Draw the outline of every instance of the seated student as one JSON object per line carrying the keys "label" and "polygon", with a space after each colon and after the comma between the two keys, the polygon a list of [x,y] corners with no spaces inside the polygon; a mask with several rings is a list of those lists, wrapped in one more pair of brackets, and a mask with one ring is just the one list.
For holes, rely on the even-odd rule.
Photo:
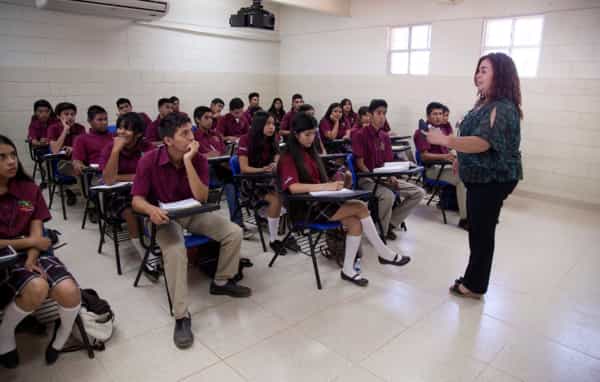
{"label": "seated student", "polygon": [[[253,118],[252,126],[249,133],[241,137],[238,145],[237,154],[239,159],[241,173],[247,174],[269,172],[275,171],[279,157],[279,146],[276,138],[274,118],[264,111],[258,111]],[[256,189],[251,191],[257,194],[269,203],[267,210],[267,216],[269,231],[269,243],[274,252],[278,253],[285,252],[284,243],[277,238],[282,205],[280,197],[273,182],[266,184],[258,184]]]}
{"label": "seated student", "polygon": [[158,105],[159,113],[155,121],[152,122],[151,128],[147,128],[145,132],[145,139],[150,142],[156,145],[162,143],[159,133],[159,128],[161,120],[173,111],[173,106],[169,98],[162,98],[158,100]]}
{"label": "seated student", "polygon": [[[137,163],[146,152],[153,150],[155,146],[144,139],[145,124],[139,113],[129,112],[118,117],[117,124],[117,135],[114,140],[104,147],[100,157],[99,163],[105,185],[112,185],[118,182],[133,181],[135,177]],[[127,228],[130,239],[139,256],[143,259],[145,250],[141,243],[138,222],[131,208],[131,197],[127,195],[120,195],[108,199],[105,208],[107,215],[122,218],[127,224]],[[153,265],[154,261],[148,261],[143,268],[144,274],[152,281],[158,280],[159,273]],[[150,252],[149,260],[153,260],[154,254]]]}
{"label": "seated student", "polygon": [[245,112],[244,113],[244,117],[248,123],[248,125],[251,125],[253,115],[256,111],[261,110],[260,103],[260,97],[259,93],[255,92],[251,92],[248,96],[248,99],[249,103],[247,108]]}
{"label": "seated student", "polygon": [[180,101],[178,97],[174,96],[173,96],[169,98],[169,100],[172,106],[172,112],[180,113]]}
{"label": "seated student", "polygon": [[274,98],[271,106],[268,111],[274,118],[275,119],[275,123],[276,129],[280,129],[281,122],[284,117],[286,113],[283,106],[283,102],[281,98]]}
{"label": "seated student", "polygon": [[330,150],[340,150],[339,145],[336,145],[331,141],[341,139],[348,140],[350,137],[350,129],[346,130],[346,126],[342,124],[341,120],[342,116],[342,106],[338,103],[331,103],[319,124],[319,132],[324,141],[326,147]]}
{"label": "seated student", "polygon": [[[426,176],[431,179],[437,179],[438,175],[440,180],[450,183],[456,187],[457,202],[460,216],[459,227],[466,229],[468,225],[467,219],[466,196],[466,188],[458,176],[453,170],[452,166],[445,166],[442,172],[440,166],[429,166],[426,171]],[[429,144],[425,136],[417,129],[414,134],[414,143],[421,156],[421,161],[425,164],[430,161],[444,160],[452,162],[456,161],[456,155],[450,151],[446,147]],[[443,117],[444,108],[445,106],[437,102],[431,102],[426,108],[428,124],[435,128],[440,129],[444,135],[454,135],[453,130],[449,123],[444,124]]]}
{"label": "seated student", "polygon": [[[303,114],[298,114],[292,122],[292,132],[287,146],[281,157],[278,168],[283,190],[292,194],[305,193],[317,191],[334,191],[342,189],[344,185],[344,181],[330,181],[327,176],[322,162],[316,148],[315,141],[317,122],[313,117]],[[363,232],[378,254],[380,263],[401,266],[406,264],[410,261],[410,257],[397,254],[383,243],[379,236],[366,204],[360,201],[348,201],[338,208],[331,208],[318,211],[319,216],[326,216],[328,221],[340,221],[347,231],[346,238],[344,263],[341,273],[341,278],[360,286],[366,286],[369,281],[353,268]],[[305,206],[290,205],[290,214],[296,218],[304,218]],[[311,220],[320,220],[316,217],[310,217]]]}
{"label": "seated student", "polygon": [[448,107],[446,105],[442,105],[443,107],[442,125],[447,125],[451,127],[451,125],[449,121],[449,115],[450,111]]}
{"label": "seated student", "polygon": [[357,121],[353,126],[350,135],[352,140],[354,135],[354,134],[363,128],[364,128],[368,127],[371,123],[371,114],[370,114],[368,106],[363,106],[359,108]]}
{"label": "seated student", "polygon": [[47,132],[50,125],[59,122],[54,115],[51,104],[47,100],[41,99],[35,102],[33,106],[34,114],[31,118],[28,130],[28,139],[34,147],[44,146],[48,145],[48,141]]}
{"label": "seated student", "polygon": [[[385,163],[393,160],[390,137],[383,129],[387,107],[386,101],[379,99],[375,99],[370,102],[369,110],[372,115],[371,125],[358,131],[352,142],[352,148],[355,160],[355,167],[357,172],[372,172],[374,168],[382,167]],[[423,189],[413,184],[391,176],[384,186],[380,185],[377,189],[376,196],[379,200],[378,207],[379,216],[387,239],[395,241],[396,237],[392,227],[399,227],[406,218],[424,197],[425,193]],[[358,182],[359,188],[367,190],[374,190],[375,182],[370,178],[361,178]],[[395,206],[396,197],[394,191],[398,191],[402,201]]]}
{"label": "seated student", "polygon": [[345,131],[351,130],[358,121],[358,113],[354,112],[352,103],[350,99],[346,98],[340,102],[342,109],[342,114],[341,123]]}
{"label": "seated student", "polygon": [[218,124],[218,120],[222,117],[221,113],[224,107],[224,101],[220,98],[215,98],[211,101],[210,108],[211,110],[213,115],[212,116],[213,121],[212,126],[212,130],[216,130]]}
{"label": "seated student", "polygon": [[[227,149],[222,137],[217,132],[212,129],[212,110],[205,106],[199,106],[194,111],[194,120],[198,129],[194,133],[194,137],[199,143],[199,152],[208,158],[226,155]],[[226,197],[231,221],[242,227],[244,231],[244,239],[249,239],[254,235],[243,226],[241,210],[238,210],[238,201],[232,173],[228,163],[225,162],[218,166],[210,166],[210,179],[215,179],[222,184]]]}
{"label": "seated student", "polygon": [[[118,110],[117,118],[121,116],[130,112],[133,112],[132,105],[130,100],[126,98],[120,98],[116,101],[116,105]],[[152,120],[150,118],[147,114],[143,112],[137,113],[141,116],[147,129],[151,128],[152,124]]]}
{"label": "seated student", "polygon": [[61,261],[50,252],[51,243],[49,239],[43,236],[43,223],[51,218],[40,189],[24,171],[13,142],[5,136],[0,135],[0,212],[0,249],[9,245],[22,254],[15,265],[0,271],[0,308],[5,312],[0,327],[0,364],[7,368],[18,367],[19,361],[15,338],[15,329],[20,322],[39,307],[49,296],[58,303],[58,312],[61,323],[46,349],[45,357],[47,364],[55,364],[64,345],[69,337],[80,308],[80,291],[77,283]]}
{"label": "seated student", "polygon": [[301,94],[294,94],[292,97],[292,108],[285,115],[281,122],[280,129],[279,133],[285,138],[290,134],[291,122],[294,116],[299,110],[300,106],[305,103]]}
{"label": "seated student", "polygon": [[[298,112],[300,113],[304,113],[314,118],[315,112],[315,110],[313,106],[309,104],[303,104],[299,107]],[[324,155],[327,154],[327,151],[324,144],[323,143],[323,139],[321,139],[320,133],[318,130],[316,136],[315,140],[317,141],[317,149],[320,155]]]}
{"label": "seated student", "polygon": [[88,108],[87,115],[88,121],[90,128],[88,132],[79,136],[75,139],[72,156],[73,162],[74,174],[78,176],[81,175],[83,169],[93,164],[99,164],[102,151],[104,147],[113,142],[113,135],[108,132],[107,128],[108,124],[107,113],[105,109],[97,105],[93,105]]}
{"label": "seated student", "polygon": [[239,98],[233,98],[229,104],[229,108],[230,112],[218,120],[217,131],[223,138],[225,142],[237,142],[240,137],[248,133],[249,127],[249,123],[243,116],[243,112],[244,102]]}
{"label": "seated student", "polygon": [[164,144],[156,149],[145,154],[139,161],[132,190],[134,210],[148,215],[151,221],[158,226],[156,239],[162,251],[169,290],[173,303],[175,320],[174,341],[178,348],[189,348],[193,342],[193,334],[191,330],[191,317],[188,310],[188,261],[183,234],[185,229],[193,234],[205,235],[220,243],[220,250],[215,278],[210,286],[210,294],[246,297],[251,295],[251,289],[237,284],[234,278],[238,271],[242,238],[242,229],[218,213],[205,213],[183,218],[171,219],[166,212],[157,206],[159,201],[167,203],[192,198],[204,203],[208,197],[208,165],[206,157],[198,152],[200,144],[194,139],[191,120],[183,114],[171,113],[161,121],[160,132]]}

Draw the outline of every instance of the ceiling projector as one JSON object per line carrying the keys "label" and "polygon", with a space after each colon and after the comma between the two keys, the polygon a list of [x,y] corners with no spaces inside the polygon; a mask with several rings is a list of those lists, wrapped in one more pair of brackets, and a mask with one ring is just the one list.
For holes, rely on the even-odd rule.
{"label": "ceiling projector", "polygon": [[249,7],[241,8],[237,13],[230,16],[230,26],[235,27],[244,27],[274,30],[275,24],[275,18],[274,14],[264,9],[262,5],[262,0],[253,0],[253,4]]}

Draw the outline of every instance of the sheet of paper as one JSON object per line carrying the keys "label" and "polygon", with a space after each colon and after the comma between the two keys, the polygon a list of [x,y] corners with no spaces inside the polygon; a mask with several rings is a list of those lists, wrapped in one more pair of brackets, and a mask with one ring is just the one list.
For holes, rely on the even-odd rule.
{"label": "sheet of paper", "polygon": [[355,191],[349,189],[343,188],[343,189],[336,191],[322,191],[310,192],[310,195],[315,197],[322,196],[336,196],[340,195],[351,194],[355,192]]}
{"label": "sheet of paper", "polygon": [[167,211],[172,211],[188,209],[189,208],[200,207],[202,204],[198,201],[192,198],[189,198],[184,200],[174,202],[166,203],[159,202],[159,207]]}
{"label": "sheet of paper", "polygon": [[390,167],[404,169],[409,169],[411,165],[411,162],[409,161],[398,161],[394,162],[386,162],[383,167],[386,168]]}
{"label": "sheet of paper", "polygon": [[131,182],[118,182],[112,185],[100,185],[89,188],[92,190],[104,190],[120,188],[126,186],[134,184]]}

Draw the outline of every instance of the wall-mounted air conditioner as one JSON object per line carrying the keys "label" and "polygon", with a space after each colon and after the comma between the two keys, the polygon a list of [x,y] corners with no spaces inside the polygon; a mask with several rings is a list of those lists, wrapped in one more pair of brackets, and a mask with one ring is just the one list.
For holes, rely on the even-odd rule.
{"label": "wall-mounted air conditioner", "polygon": [[111,17],[151,21],[160,18],[167,14],[169,6],[168,0],[35,0],[36,8],[72,13],[106,17]]}

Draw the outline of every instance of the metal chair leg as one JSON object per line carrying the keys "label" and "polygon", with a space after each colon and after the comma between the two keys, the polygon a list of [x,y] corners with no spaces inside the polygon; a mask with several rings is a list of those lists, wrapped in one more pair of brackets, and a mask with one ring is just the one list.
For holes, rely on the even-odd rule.
{"label": "metal chair leg", "polygon": [[310,254],[312,261],[315,275],[316,279],[317,287],[320,291],[322,288],[322,286],[318,268],[318,266],[315,253],[315,248],[317,241],[318,243],[318,238],[313,244],[312,237],[312,235],[309,231],[308,235],[308,239],[310,248]]}
{"label": "metal chair leg", "polygon": [[84,209],[84,213],[82,222],[81,229],[85,229],[86,222],[87,218],[89,205],[90,201],[91,200],[87,199],[86,202]]}
{"label": "metal chair leg", "polygon": [[118,236],[118,228],[116,224],[114,224],[113,227],[113,241],[115,250],[115,254],[117,269],[118,275],[122,275],[121,265],[119,249]]}
{"label": "metal chair leg", "polygon": [[87,352],[90,359],[92,359],[95,357],[93,348],[89,341],[88,336],[80,316],[78,314],[75,320],[75,322],[79,331],[85,348]]}
{"label": "metal chair leg", "polygon": [[259,235],[263,249],[263,252],[267,252],[267,249],[264,237],[259,219],[259,216],[258,209],[254,208],[254,212],[257,229],[259,233]]}
{"label": "metal chair leg", "polygon": [[64,197],[64,188],[62,184],[63,183],[59,184],[59,192],[61,200],[61,203],[63,215],[64,220],[67,220],[66,205]]}

